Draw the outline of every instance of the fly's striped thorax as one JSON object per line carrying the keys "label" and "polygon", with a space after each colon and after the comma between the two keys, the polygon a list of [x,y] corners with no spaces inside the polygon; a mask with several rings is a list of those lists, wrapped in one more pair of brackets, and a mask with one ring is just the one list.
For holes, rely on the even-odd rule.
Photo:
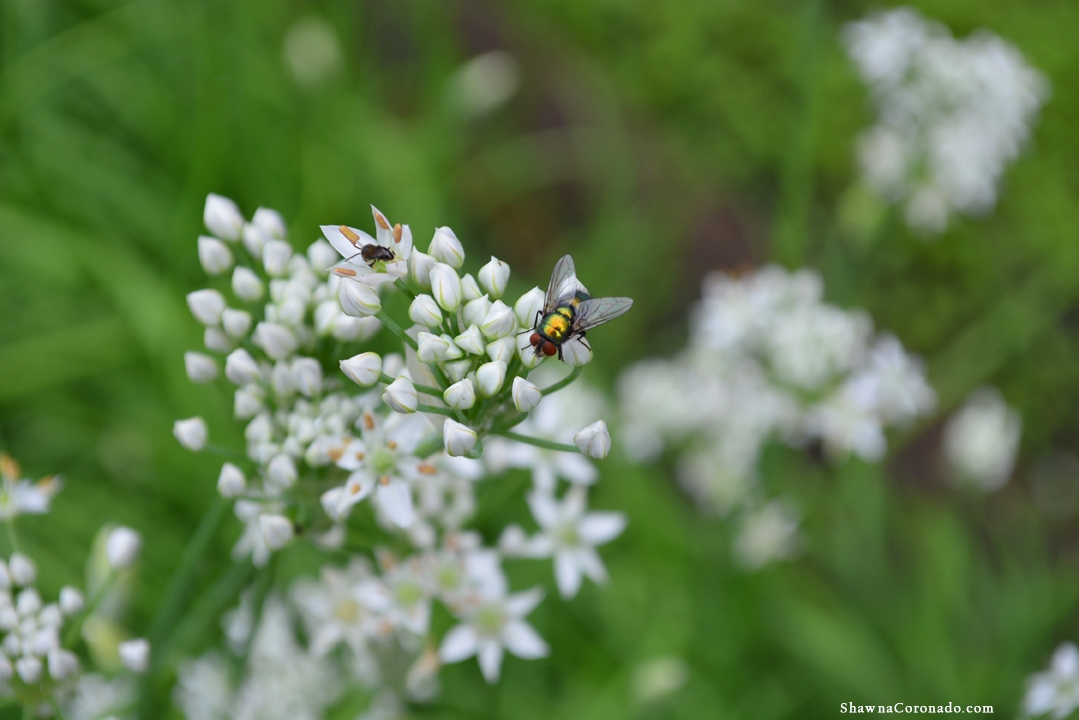
{"label": "fly's striped thorax", "polygon": [[585,300],[590,299],[586,293],[578,292],[563,305],[558,307],[542,318],[537,330],[548,339],[558,344],[565,341],[571,329],[576,312],[576,308]]}

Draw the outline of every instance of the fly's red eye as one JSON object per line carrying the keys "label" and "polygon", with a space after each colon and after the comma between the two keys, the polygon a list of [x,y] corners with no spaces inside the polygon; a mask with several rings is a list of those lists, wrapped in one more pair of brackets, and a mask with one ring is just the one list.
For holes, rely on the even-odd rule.
{"label": "fly's red eye", "polygon": [[542,351],[545,356],[550,357],[557,353],[557,347],[553,342],[546,341],[542,347]]}
{"label": "fly's red eye", "polygon": [[530,337],[530,344],[534,347],[538,345],[541,341],[541,336],[537,333],[533,333]]}

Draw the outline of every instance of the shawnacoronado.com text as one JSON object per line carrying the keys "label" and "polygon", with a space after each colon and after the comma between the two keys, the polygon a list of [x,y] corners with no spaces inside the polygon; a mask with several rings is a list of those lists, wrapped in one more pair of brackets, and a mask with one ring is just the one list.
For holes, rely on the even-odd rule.
{"label": "shawnacoronado.com text", "polygon": [[992,705],[969,705],[963,706],[950,702],[946,705],[917,705],[900,702],[889,705],[861,705],[853,703],[843,702],[840,708],[840,713],[865,713],[880,714],[895,713],[918,714],[993,714],[994,710]]}

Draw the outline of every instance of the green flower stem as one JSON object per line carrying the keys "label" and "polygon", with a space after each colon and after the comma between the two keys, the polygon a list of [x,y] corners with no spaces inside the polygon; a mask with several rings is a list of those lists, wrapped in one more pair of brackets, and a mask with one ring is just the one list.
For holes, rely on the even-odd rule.
{"label": "green flower stem", "polygon": [[574,366],[570,373],[563,379],[545,388],[541,389],[541,393],[545,397],[567,386],[573,382],[579,377],[583,370],[583,366]]}
{"label": "green flower stem", "polygon": [[60,706],[55,697],[50,697],[49,702],[54,712],[54,716],[53,717],[57,720],[65,720],[65,717]]}
{"label": "green flower stem", "polygon": [[455,337],[461,334],[457,320],[455,311],[447,315],[447,319],[449,323],[450,329],[450,334]]}
{"label": "green flower stem", "polygon": [[206,452],[223,457],[236,459],[247,460],[246,455],[238,451],[226,447],[213,444],[206,444],[203,448]]}
{"label": "green flower stem", "polygon": [[163,593],[161,601],[150,623],[148,634],[152,655],[155,661],[159,656],[157,649],[164,642],[166,633],[176,625],[178,619],[184,608],[186,594],[191,585],[197,565],[220,526],[231,504],[228,500],[219,496],[205,514],[191,539],[184,550],[177,568],[170,579]]}
{"label": "green flower stem", "polygon": [[455,418],[457,417],[457,413],[450,409],[422,404],[418,404],[417,411],[420,412],[433,413]]}
{"label": "green flower stem", "polygon": [[575,446],[522,435],[507,431],[500,431],[493,433],[509,439],[547,449],[566,452],[578,453],[579,449]]}
{"label": "green flower stem", "polygon": [[[442,397],[443,391],[433,387],[413,382],[413,386],[418,392],[435,397]],[[379,382],[387,385],[393,382],[395,379],[384,373],[380,374]]]}
{"label": "green flower stem", "polygon": [[414,453],[417,457],[426,458],[442,450],[444,446],[444,440],[442,434],[435,432],[425,437],[416,448]]}
{"label": "green flower stem", "polygon": [[509,421],[492,429],[492,434],[500,434],[505,432],[516,426],[528,418],[528,413],[520,413]]}
{"label": "green flower stem", "polygon": [[87,619],[92,615],[116,582],[119,576],[119,572],[111,568],[108,575],[63,636],[63,646],[69,649],[73,647],[80,637],[82,627]]}
{"label": "green flower stem", "polygon": [[402,328],[386,314],[384,310],[379,310],[375,315],[384,325],[400,339],[408,345],[415,351],[418,351],[418,346],[415,340],[404,332]]}
{"label": "green flower stem", "polygon": [[12,553],[18,552],[19,548],[14,524],[14,517],[6,519],[5,523],[8,539],[11,546]]}
{"label": "green flower stem", "polygon": [[407,284],[402,278],[399,278],[394,281],[394,285],[411,299],[413,300],[417,297],[415,293],[409,288]]}

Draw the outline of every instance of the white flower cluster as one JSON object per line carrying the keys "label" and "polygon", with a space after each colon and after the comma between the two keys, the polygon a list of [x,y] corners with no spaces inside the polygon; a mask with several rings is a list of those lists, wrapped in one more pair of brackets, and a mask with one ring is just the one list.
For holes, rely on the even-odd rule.
{"label": "white flower cluster", "polygon": [[[584,575],[602,583],[607,573],[594,547],[619,535],[626,523],[618,513],[585,513],[585,488],[575,486],[560,503],[555,496],[558,476],[584,485],[596,482],[596,470],[584,456],[603,459],[611,449],[610,436],[593,403],[584,428],[558,409],[590,395],[564,390],[591,358],[591,348],[575,337],[560,346],[570,373],[551,377],[543,390],[527,377],[545,358],[519,335],[533,324],[546,296],[536,287],[508,306],[504,301],[510,266],[494,257],[473,276],[458,272],[466,260],[462,245],[450,228],[437,228],[426,254],[414,247],[410,227],[392,223],[374,207],[375,237],[349,226],[329,226],[304,255],[290,250],[279,215],[261,208],[248,223],[233,202],[211,194],[206,203],[205,224],[214,235],[199,238],[199,257],[210,276],[232,271],[231,288],[199,290],[187,296],[192,313],[206,328],[206,349],[224,355],[224,377],[235,386],[235,417],[246,423],[247,463],[225,462],[218,479],[218,491],[231,500],[246,528],[234,550],[236,560],[249,556],[259,566],[301,533],[323,547],[344,548],[351,514],[367,499],[382,530],[400,535],[414,550],[403,557],[369,546],[378,560],[377,570],[357,553],[345,568],[324,565],[319,579],[298,583],[287,597],[268,600],[259,617],[232,623],[229,638],[260,627],[249,645],[244,679],[236,686],[217,682],[218,695],[199,695],[220,656],[208,656],[186,667],[175,699],[189,717],[316,717],[343,690],[335,678],[357,675],[370,689],[404,688],[408,697],[423,698],[435,690],[439,666],[476,655],[487,681],[498,679],[504,650],[526,659],[547,655],[548,646],[524,618],[543,598],[540,588],[512,595],[501,565],[509,557],[554,557],[561,594],[574,596]],[[529,499],[541,531],[531,539],[518,527],[507,530],[499,549],[484,547],[480,535],[463,529],[475,511],[475,481],[509,466],[527,466],[537,473],[537,490]],[[382,326],[399,338],[405,354],[356,353],[350,344],[368,339]],[[200,418],[178,421],[173,432],[184,446],[196,451],[207,447],[207,427]],[[184,356],[193,382],[215,381],[221,360],[200,352]],[[412,326],[405,330],[381,308],[384,293],[404,293]],[[440,640],[431,633],[430,616],[438,601],[460,622]],[[278,657],[304,656],[303,678],[275,679],[286,670]],[[294,611],[302,617],[309,649],[298,651],[288,615]]]}
{"label": "white flower cluster", "polygon": [[955,479],[960,482],[988,491],[999,489],[1009,480],[1015,464],[1023,422],[1018,412],[1008,406],[996,388],[981,388],[972,393],[961,408],[950,418],[944,430],[943,443],[944,456]]}
{"label": "white flower cluster", "polygon": [[911,8],[897,8],[847,25],[844,32],[847,49],[872,93],[879,115],[879,123],[863,133],[858,144],[858,159],[867,184],[893,203],[904,202],[907,225],[923,233],[936,234],[945,229],[951,211],[980,216],[995,207],[998,183],[1006,165],[1018,156],[1040,107],[1048,97],[1048,83],[1041,74],[1027,65],[1018,49],[984,29],[961,41],[955,39],[944,25],[926,20]]}
{"label": "white flower cluster", "polygon": [[1049,714],[1056,720],[1068,717],[1079,707],[1079,650],[1074,643],[1066,642],[1059,646],[1053,655],[1050,666],[1046,671],[1032,675],[1027,682],[1027,690],[1023,700],[1023,717],[1036,717]]}
{"label": "white flower cluster", "polygon": [[[703,283],[703,296],[692,317],[689,347],[672,359],[649,359],[627,369],[619,380],[625,450],[640,461],[656,457],[667,443],[681,448],[680,478],[687,491],[704,506],[723,515],[764,505],[755,473],[764,444],[776,440],[798,447],[817,440],[832,460],[852,454],[869,461],[882,459],[886,449],[884,427],[908,423],[934,406],[936,396],[926,382],[920,361],[906,353],[896,337],[874,334],[871,319],[863,312],[845,310],[822,301],[822,279],[809,269],[790,273],[774,265],[740,277],[712,273]],[[765,563],[769,557],[786,557],[796,545],[796,515],[779,505],[741,523],[749,536],[740,541],[736,556],[752,567]]]}
{"label": "white flower cluster", "polygon": [[[82,591],[70,586],[61,588],[57,601],[46,603],[36,588],[37,570],[33,560],[19,552],[13,552],[7,560],[0,559],[0,698],[15,701],[38,717],[52,717],[61,705],[79,714],[83,699],[80,690],[84,679],[79,659],[72,649],[86,615],[94,610],[95,597],[87,607]],[[34,484],[26,480],[13,481],[21,475],[19,464],[5,454],[0,454],[0,471],[3,475],[8,500],[4,522],[10,523],[18,512],[44,513],[59,484],[51,477]],[[114,528],[106,538],[106,559],[113,574],[133,563],[140,539],[130,528]],[[120,643],[115,648],[124,666],[135,672],[143,672],[149,664],[149,645],[143,638]],[[11,526],[10,537],[15,537]]]}

